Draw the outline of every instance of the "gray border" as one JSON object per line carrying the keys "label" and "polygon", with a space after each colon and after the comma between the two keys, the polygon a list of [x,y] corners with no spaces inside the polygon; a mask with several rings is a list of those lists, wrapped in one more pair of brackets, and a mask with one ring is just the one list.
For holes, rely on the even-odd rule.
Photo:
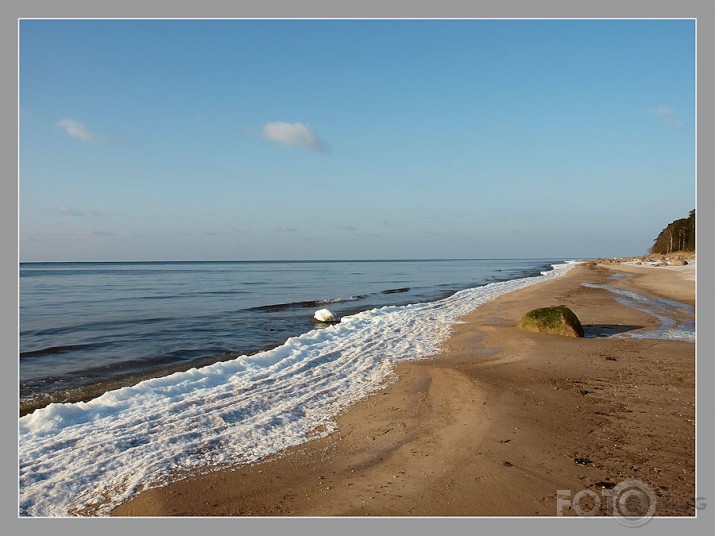
{"label": "gray border", "polygon": [[[3,94],[2,123],[9,132],[2,145],[3,161],[16,163],[3,182],[2,208],[0,212],[3,247],[12,252],[2,258],[2,335],[4,360],[14,362],[17,355],[17,182],[13,180],[17,169],[17,18],[347,18],[697,18],[698,46],[698,95],[715,95],[708,64],[712,65],[711,51],[714,47],[705,1],[661,1],[647,0],[583,2],[565,0],[527,1],[504,1],[488,5],[448,0],[430,4],[401,0],[394,2],[372,0],[347,4],[326,0],[313,0],[298,2],[264,0],[235,2],[207,0],[190,4],[170,1],[130,0],[108,4],[90,0],[40,1],[7,0],[2,9],[2,53],[4,70],[14,73],[2,81]],[[2,443],[3,511],[9,530],[28,532],[47,530],[80,534],[98,531],[97,523],[103,523],[101,530],[119,533],[136,528],[151,530],[194,531],[197,523],[208,523],[213,530],[224,528],[235,531],[272,530],[299,532],[357,532],[372,529],[422,531],[429,532],[446,528],[456,531],[514,529],[547,531],[551,534],[571,534],[575,532],[627,530],[610,519],[585,520],[575,519],[471,519],[449,518],[355,520],[329,519],[293,519],[89,520],[17,520],[17,454],[15,433],[4,433]],[[706,97],[698,101],[698,148],[698,175],[707,179],[712,175],[712,158],[707,143],[712,137],[711,127],[712,105]],[[699,420],[697,495],[712,498],[709,476],[713,469],[708,453],[713,450],[712,431]],[[648,531],[703,530],[715,505],[711,506],[700,513],[697,520],[657,519],[646,525]],[[2,405],[8,429],[16,430],[17,386],[14,365],[6,365],[9,369],[3,376],[3,395],[7,398]],[[707,358],[705,349],[710,347],[709,336],[706,330],[698,336],[698,378],[713,378],[713,362]],[[698,206],[699,266],[710,266],[710,251],[704,251],[701,229],[710,229],[712,216]],[[699,417],[712,401],[711,389],[699,389],[697,395]],[[712,317],[709,305],[698,303],[698,324],[707,326]],[[698,182],[698,200],[708,199],[712,187],[707,180]],[[709,281],[698,277],[698,294],[708,293]]]}

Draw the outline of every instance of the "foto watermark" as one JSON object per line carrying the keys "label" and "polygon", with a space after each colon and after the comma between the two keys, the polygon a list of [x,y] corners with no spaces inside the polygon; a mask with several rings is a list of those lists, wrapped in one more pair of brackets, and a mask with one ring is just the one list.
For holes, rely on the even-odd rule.
{"label": "foto watermark", "polygon": [[[578,515],[584,517],[603,515],[605,507],[605,514],[612,517],[623,526],[634,528],[644,526],[655,516],[658,499],[655,492],[650,485],[640,479],[627,479],[620,482],[609,489],[604,489],[600,494],[590,489],[583,489],[572,495],[571,490],[557,490],[557,516],[563,516],[565,509],[569,508]],[[707,506],[704,498],[698,497],[695,502],[689,500],[686,509],[693,508],[701,510]],[[664,507],[672,503],[667,498],[661,498],[661,502]]]}

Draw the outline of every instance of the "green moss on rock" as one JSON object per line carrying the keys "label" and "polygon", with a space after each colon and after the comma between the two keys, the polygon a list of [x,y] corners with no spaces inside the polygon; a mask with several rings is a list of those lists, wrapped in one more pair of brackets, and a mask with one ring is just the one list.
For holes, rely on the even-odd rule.
{"label": "green moss on rock", "polygon": [[517,326],[521,329],[533,332],[566,336],[577,337],[584,337],[584,331],[580,321],[574,312],[564,305],[559,306],[547,307],[532,310],[525,314]]}

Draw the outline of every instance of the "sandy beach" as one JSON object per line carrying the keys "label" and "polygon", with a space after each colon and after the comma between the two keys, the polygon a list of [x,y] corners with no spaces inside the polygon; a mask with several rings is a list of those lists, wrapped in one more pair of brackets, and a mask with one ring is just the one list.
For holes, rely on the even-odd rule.
{"label": "sandy beach", "polygon": [[[586,488],[604,499],[600,515],[606,515],[604,492],[627,478],[637,478],[648,484],[657,496],[656,516],[693,516],[695,492],[695,344],[681,341],[629,337],[638,330],[659,327],[658,318],[618,302],[613,293],[601,288],[583,287],[583,283],[603,285],[695,305],[694,266],[650,267],[591,263],[577,266],[565,276],[504,295],[469,314],[455,328],[443,352],[431,359],[398,364],[391,385],[354,405],[338,417],[339,430],[325,438],[313,440],[257,463],[184,479],[166,487],[147,490],[116,508],[112,515],[133,516],[556,516],[558,490],[570,490],[570,498]],[[563,304],[578,314],[588,337],[572,338],[521,332],[515,327],[521,316],[532,308]],[[564,508],[563,515],[576,515],[572,509]]]}

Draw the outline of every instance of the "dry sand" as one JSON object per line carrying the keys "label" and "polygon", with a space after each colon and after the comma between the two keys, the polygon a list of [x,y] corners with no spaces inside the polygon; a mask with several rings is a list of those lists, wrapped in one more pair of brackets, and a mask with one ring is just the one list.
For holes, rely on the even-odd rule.
{"label": "dry sand", "polygon": [[[638,478],[651,486],[657,497],[657,516],[694,516],[695,483],[695,344],[685,342],[628,338],[625,331],[658,326],[656,318],[619,304],[607,290],[582,287],[582,282],[618,284],[621,288],[695,304],[693,266],[677,270],[617,265],[578,266],[564,277],[503,296],[464,317],[441,354],[429,360],[401,363],[396,368],[397,382],[354,405],[337,418],[339,430],[326,438],[314,440],[258,463],[186,479],[163,488],[147,490],[115,509],[113,515],[148,516],[556,516],[556,490],[592,490],[604,499],[600,513],[606,514],[604,491],[627,478]],[[589,334],[624,333],[620,337],[570,338],[521,332],[514,325],[529,308],[565,304],[577,313]],[[608,279],[616,270],[626,274],[626,279]],[[586,511],[592,504],[586,500],[579,505]],[[571,509],[564,508],[564,515],[575,515]]]}

